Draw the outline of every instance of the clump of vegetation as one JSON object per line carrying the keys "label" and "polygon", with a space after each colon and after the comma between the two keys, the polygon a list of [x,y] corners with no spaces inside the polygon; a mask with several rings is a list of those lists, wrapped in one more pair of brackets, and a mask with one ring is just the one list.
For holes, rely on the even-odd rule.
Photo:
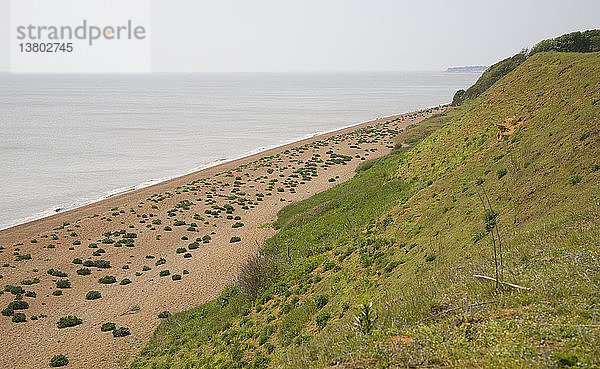
{"label": "clump of vegetation", "polygon": [[79,317],[68,315],[70,316],[61,317],[57,323],[57,327],[60,329],[70,327],[76,326],[82,324],[82,319],[78,318]]}
{"label": "clump of vegetation", "polygon": [[106,276],[102,277],[97,281],[101,284],[109,284],[116,283],[116,277],[112,276]]}
{"label": "clump of vegetation", "polygon": [[163,319],[169,318],[172,314],[168,311],[163,311],[158,314],[158,318]]}
{"label": "clump of vegetation", "polygon": [[84,276],[89,275],[91,274],[91,270],[88,268],[81,268],[76,271],[77,274],[80,275]]}
{"label": "clump of vegetation", "polygon": [[319,329],[323,329],[326,325],[329,320],[330,320],[331,316],[332,315],[328,312],[321,312],[315,317],[315,321],[316,325]]}
{"label": "clump of vegetation", "polygon": [[87,261],[83,262],[83,266],[88,267],[94,267],[103,269],[107,269],[111,267],[110,262],[111,261],[105,260],[85,260]]}
{"label": "clump of vegetation", "polygon": [[50,269],[47,271],[47,275],[48,274],[55,277],[66,277],[68,276],[67,273],[65,273],[59,270],[54,269]]}
{"label": "clump of vegetation", "polygon": [[71,288],[71,284],[69,280],[67,279],[63,279],[56,281],[56,287],[59,288]]}
{"label": "clump of vegetation", "polygon": [[373,306],[372,301],[365,297],[364,296],[359,305],[358,305],[356,313],[354,317],[354,324],[357,331],[364,335],[367,335],[371,333],[375,327],[375,323],[377,318],[373,310]]}
{"label": "clump of vegetation", "polygon": [[170,275],[170,271],[168,270],[163,270],[159,272],[159,276],[162,277],[164,277]]}
{"label": "clump of vegetation", "polygon": [[113,331],[116,327],[115,323],[109,322],[102,324],[101,329],[102,332]]}
{"label": "clump of vegetation", "polygon": [[13,323],[17,323],[26,322],[26,315],[23,313],[15,313],[12,317],[12,321]]}
{"label": "clump of vegetation", "polygon": [[241,238],[236,236],[233,236],[232,238],[231,236],[230,243],[234,243],[242,241],[241,240]]}
{"label": "clump of vegetation", "polygon": [[118,328],[113,330],[113,337],[123,337],[128,336],[131,334],[129,329],[125,327],[120,327]]}
{"label": "clump of vegetation", "polygon": [[54,368],[55,367],[60,367],[68,365],[69,361],[67,357],[65,355],[61,354],[57,354],[52,357],[49,363],[49,366]]}
{"label": "clump of vegetation", "polygon": [[5,285],[4,290],[6,292],[10,293],[14,295],[22,295],[25,291],[22,287],[18,286],[9,285]]}
{"label": "clump of vegetation", "polygon": [[95,290],[91,290],[86,293],[85,299],[88,300],[94,300],[98,299],[102,297],[100,292]]}

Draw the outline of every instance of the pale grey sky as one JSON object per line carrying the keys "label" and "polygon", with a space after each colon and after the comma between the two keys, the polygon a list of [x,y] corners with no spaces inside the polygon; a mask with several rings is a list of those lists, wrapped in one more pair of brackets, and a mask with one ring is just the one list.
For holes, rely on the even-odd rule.
{"label": "pale grey sky", "polygon": [[[491,64],[543,39],[578,30],[600,28],[600,0],[504,0],[500,1],[468,0],[299,0],[295,1],[281,0],[152,0],[152,70],[157,72],[184,71],[196,72],[233,71],[266,72],[297,71],[363,71],[442,70],[450,66]],[[0,0],[0,59],[0,71],[9,70],[8,43],[10,29],[9,0]]]}

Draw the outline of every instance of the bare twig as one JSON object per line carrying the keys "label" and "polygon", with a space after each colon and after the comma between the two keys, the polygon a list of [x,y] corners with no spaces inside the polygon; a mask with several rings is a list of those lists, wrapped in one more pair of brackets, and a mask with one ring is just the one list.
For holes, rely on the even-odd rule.
{"label": "bare twig", "polygon": [[512,284],[507,282],[499,281],[496,279],[488,276],[482,275],[473,275],[473,277],[478,278],[484,279],[496,282],[497,284],[500,283],[500,284],[519,289],[527,290],[531,290],[531,288],[527,287],[520,286],[515,284]]}

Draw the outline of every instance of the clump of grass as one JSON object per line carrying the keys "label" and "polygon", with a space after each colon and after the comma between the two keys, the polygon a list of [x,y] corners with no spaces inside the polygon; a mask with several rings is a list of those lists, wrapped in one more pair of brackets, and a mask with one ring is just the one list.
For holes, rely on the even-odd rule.
{"label": "clump of grass", "polygon": [[124,279],[120,281],[120,285],[127,285],[131,283],[131,280],[127,278]]}
{"label": "clump of grass", "polygon": [[172,280],[175,281],[181,280],[182,278],[183,277],[179,274],[173,274],[172,276]]}
{"label": "clump of grass", "polygon": [[237,236],[233,236],[233,238],[232,236],[229,242],[232,243],[240,242],[241,240],[241,238]]}
{"label": "clump of grass", "polygon": [[163,270],[159,272],[159,276],[162,277],[164,277],[170,275],[170,271],[168,270]]}

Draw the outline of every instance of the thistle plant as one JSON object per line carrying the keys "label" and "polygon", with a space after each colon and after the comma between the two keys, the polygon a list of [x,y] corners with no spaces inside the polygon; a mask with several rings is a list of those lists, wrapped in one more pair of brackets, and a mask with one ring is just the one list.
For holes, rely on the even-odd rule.
{"label": "thistle plant", "polygon": [[360,334],[366,335],[370,334],[373,330],[375,326],[375,322],[377,318],[373,310],[372,303],[366,295],[361,301],[357,308],[354,319],[354,325],[357,330]]}

